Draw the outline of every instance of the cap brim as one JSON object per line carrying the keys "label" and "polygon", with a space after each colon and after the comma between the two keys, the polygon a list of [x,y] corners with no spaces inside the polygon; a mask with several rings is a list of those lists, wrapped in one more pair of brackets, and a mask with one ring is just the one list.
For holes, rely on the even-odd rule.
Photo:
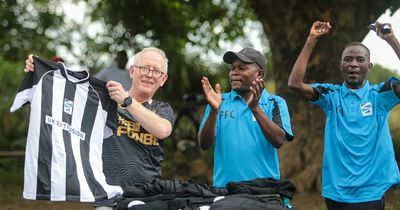
{"label": "cap brim", "polygon": [[231,51],[229,51],[225,53],[223,57],[224,62],[228,64],[232,64],[236,59],[240,59],[242,61],[246,63],[254,63],[256,62],[252,60],[246,56],[242,54],[233,52]]}

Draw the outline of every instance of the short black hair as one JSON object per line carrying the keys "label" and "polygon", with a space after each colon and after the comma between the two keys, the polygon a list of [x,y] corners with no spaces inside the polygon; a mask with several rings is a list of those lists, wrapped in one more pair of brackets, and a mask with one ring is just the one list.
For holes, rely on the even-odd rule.
{"label": "short black hair", "polygon": [[360,46],[366,49],[366,50],[368,54],[368,60],[370,60],[370,52],[369,48],[360,42],[352,42],[348,43],[345,47],[342,52],[343,53],[345,49],[351,46]]}

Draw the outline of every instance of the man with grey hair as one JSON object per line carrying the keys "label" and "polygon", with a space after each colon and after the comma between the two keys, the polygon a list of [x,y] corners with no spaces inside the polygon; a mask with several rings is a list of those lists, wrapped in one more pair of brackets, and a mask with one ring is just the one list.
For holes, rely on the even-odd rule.
{"label": "man with grey hair", "polygon": [[[102,156],[103,164],[103,169],[108,184],[117,185],[123,188],[136,183],[143,183],[150,182],[155,178],[161,178],[161,162],[163,159],[163,140],[171,134],[174,121],[174,115],[171,106],[167,103],[152,99],[157,90],[164,85],[168,78],[167,71],[168,60],[164,52],[157,48],[145,48],[134,57],[134,64],[130,67],[129,72],[132,83],[131,88],[126,92],[120,83],[113,81],[107,82],[106,86],[109,92],[110,97],[119,104],[118,111],[118,125],[116,131],[110,136],[104,139]],[[113,201],[110,200],[95,204],[96,208],[101,210],[112,209]],[[26,62],[25,71],[33,71],[33,59],[30,55]]]}
{"label": "man with grey hair", "polygon": [[135,56],[133,65],[130,68],[130,76],[132,80],[132,85],[129,91],[125,91],[123,87],[120,83],[113,81],[109,81],[106,85],[112,99],[116,101],[120,106],[118,110],[119,115],[118,126],[115,134],[109,138],[105,139],[103,144],[104,148],[103,151],[104,171],[107,178],[107,182],[124,187],[140,182],[149,182],[154,178],[161,178],[161,167],[160,163],[163,159],[163,140],[171,134],[174,121],[174,116],[171,106],[167,103],[154,100],[153,96],[160,87],[164,85],[168,78],[167,71],[167,59],[163,51],[156,48],[145,48]]}

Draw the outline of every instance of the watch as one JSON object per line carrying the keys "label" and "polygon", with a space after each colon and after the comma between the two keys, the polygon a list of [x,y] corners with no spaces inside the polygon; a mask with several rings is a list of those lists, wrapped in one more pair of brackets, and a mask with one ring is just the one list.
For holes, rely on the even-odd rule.
{"label": "watch", "polygon": [[125,98],[122,105],[120,106],[124,108],[125,108],[130,105],[132,104],[133,100],[131,96],[129,96]]}

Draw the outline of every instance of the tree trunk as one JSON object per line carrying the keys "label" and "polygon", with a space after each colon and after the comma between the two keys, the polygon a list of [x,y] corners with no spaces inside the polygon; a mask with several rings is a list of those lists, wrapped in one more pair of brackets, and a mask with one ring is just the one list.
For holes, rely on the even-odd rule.
{"label": "tree trunk", "polygon": [[329,21],[333,28],[331,34],[325,37],[321,38],[311,56],[305,80],[308,83],[321,82],[342,83],[338,65],[344,45],[352,41],[362,41],[368,31],[366,26],[375,21],[392,4],[392,10],[399,8],[399,2],[384,0],[379,1],[373,0],[364,1],[360,0],[336,0],[332,1],[312,0],[301,1],[283,0],[279,1],[269,0],[247,0],[254,10],[268,38],[272,55],[273,68],[268,75],[273,77],[276,82],[277,94],[281,96],[287,101],[291,115],[293,129],[295,133],[295,140],[285,145],[280,151],[282,177],[292,180],[300,191],[309,190],[319,190],[321,186],[321,171],[323,151],[323,133],[325,122],[324,114],[320,108],[309,104],[290,91],[287,86],[287,81],[292,67],[299,54],[308,35],[312,23],[317,20]]}

